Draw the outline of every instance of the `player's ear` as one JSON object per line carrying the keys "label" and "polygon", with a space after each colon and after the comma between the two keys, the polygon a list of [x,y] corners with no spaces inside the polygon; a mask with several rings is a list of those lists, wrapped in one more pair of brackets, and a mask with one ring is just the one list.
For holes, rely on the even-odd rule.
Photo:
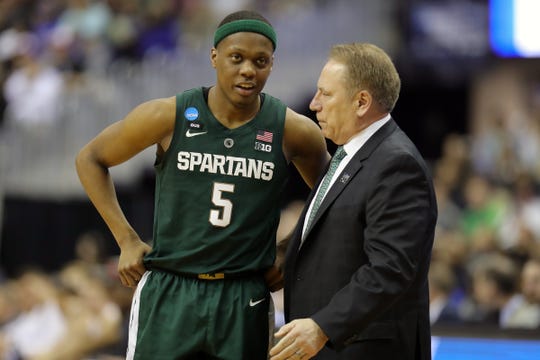
{"label": "player's ear", "polygon": [[210,57],[211,63],[213,68],[216,68],[216,64],[217,50],[215,47],[213,47],[210,52]]}

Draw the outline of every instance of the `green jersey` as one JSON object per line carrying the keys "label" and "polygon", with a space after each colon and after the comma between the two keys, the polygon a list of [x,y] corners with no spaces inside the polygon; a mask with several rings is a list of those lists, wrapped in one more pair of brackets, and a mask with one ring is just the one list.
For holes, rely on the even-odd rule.
{"label": "green jersey", "polygon": [[287,179],[287,162],[282,150],[282,144],[286,107],[281,101],[266,94],[261,94],[261,107],[254,119],[235,129],[227,129],[211,113],[206,100],[206,89],[196,88],[177,95],[176,120],[173,137],[169,148],[161,158],[156,161],[156,189],[153,240],[153,250],[144,258],[147,268],[182,274],[217,273],[236,274],[263,270],[271,266],[275,258],[275,234],[279,222],[281,194]]}

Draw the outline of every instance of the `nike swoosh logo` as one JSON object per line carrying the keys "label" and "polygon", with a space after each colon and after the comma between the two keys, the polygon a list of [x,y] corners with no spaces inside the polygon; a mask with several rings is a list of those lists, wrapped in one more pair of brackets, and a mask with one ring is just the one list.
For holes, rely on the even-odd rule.
{"label": "nike swoosh logo", "polygon": [[188,137],[192,137],[200,135],[203,135],[207,133],[208,132],[198,132],[194,133],[190,132],[190,130],[189,128],[186,132],[185,136]]}
{"label": "nike swoosh logo", "polygon": [[249,306],[251,307],[255,306],[260,303],[266,300],[266,298],[261,298],[263,299],[257,300],[250,299]]}

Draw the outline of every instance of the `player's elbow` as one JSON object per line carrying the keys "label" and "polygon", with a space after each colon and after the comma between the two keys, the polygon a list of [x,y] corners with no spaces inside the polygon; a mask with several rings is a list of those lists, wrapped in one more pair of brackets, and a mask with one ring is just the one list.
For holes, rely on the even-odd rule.
{"label": "player's elbow", "polygon": [[98,160],[94,153],[89,145],[86,145],[80,150],[76,156],[75,161],[75,167],[79,177],[83,176],[90,168],[95,167],[106,168]]}
{"label": "player's elbow", "polygon": [[75,158],[75,166],[77,171],[80,172],[90,160],[90,153],[88,149],[88,146],[85,146],[78,152]]}

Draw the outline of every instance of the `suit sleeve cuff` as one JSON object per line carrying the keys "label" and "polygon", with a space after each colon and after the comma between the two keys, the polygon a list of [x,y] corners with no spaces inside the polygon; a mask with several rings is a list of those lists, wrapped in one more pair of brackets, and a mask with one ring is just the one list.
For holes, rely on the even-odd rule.
{"label": "suit sleeve cuff", "polygon": [[314,322],[320,327],[322,331],[328,338],[328,339],[325,345],[326,346],[336,351],[339,351],[345,347],[344,342],[339,340],[339,335],[332,332],[331,326],[326,322],[324,320],[324,316],[318,313],[316,313],[311,317]]}

